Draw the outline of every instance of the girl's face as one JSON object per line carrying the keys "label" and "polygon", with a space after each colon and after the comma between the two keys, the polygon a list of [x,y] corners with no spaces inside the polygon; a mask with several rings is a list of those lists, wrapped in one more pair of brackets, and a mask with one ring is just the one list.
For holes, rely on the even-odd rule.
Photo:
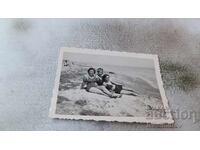
{"label": "girl's face", "polygon": [[106,82],[110,81],[110,76],[106,76],[105,78]]}
{"label": "girl's face", "polygon": [[94,70],[90,70],[89,72],[89,76],[94,76],[95,72],[94,74]]}
{"label": "girl's face", "polygon": [[98,75],[101,76],[103,75],[103,70],[101,69],[100,68],[97,72]]}

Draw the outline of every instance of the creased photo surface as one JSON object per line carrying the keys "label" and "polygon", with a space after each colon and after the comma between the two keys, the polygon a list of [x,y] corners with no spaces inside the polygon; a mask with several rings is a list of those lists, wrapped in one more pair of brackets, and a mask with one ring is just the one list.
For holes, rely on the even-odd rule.
{"label": "creased photo surface", "polygon": [[144,54],[119,52],[104,50],[77,49],[75,48],[62,48],[60,52],[57,71],[50,112],[50,117],[55,118],[66,119],[106,121],[133,122],[159,124],[170,124],[174,123],[173,119],[170,112],[168,101],[165,94],[160,73],[159,64],[157,55]]}

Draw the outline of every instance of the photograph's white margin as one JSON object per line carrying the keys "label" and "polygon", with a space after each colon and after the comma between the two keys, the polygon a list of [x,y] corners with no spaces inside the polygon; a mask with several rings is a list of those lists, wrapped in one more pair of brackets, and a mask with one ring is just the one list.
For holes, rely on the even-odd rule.
{"label": "photograph's white margin", "polygon": [[[142,123],[161,124],[173,124],[174,122],[170,110],[167,97],[166,96],[161,76],[159,63],[158,56],[153,54],[145,54],[139,53],[115,51],[107,50],[95,49],[75,48],[62,47],[60,50],[57,68],[56,76],[54,85],[53,94],[51,101],[51,104],[49,112],[49,117],[52,118],[64,119],[85,120],[105,121],[130,122]],[[59,86],[60,76],[62,67],[63,57],[63,53],[66,52],[82,54],[89,54],[104,55],[113,56],[128,57],[139,58],[152,59],[154,62],[156,77],[160,92],[164,108],[166,111],[166,118],[158,119],[159,118],[152,119],[154,118],[140,117],[125,117],[105,116],[93,116],[73,115],[64,115],[56,114],[56,108],[57,98]]]}

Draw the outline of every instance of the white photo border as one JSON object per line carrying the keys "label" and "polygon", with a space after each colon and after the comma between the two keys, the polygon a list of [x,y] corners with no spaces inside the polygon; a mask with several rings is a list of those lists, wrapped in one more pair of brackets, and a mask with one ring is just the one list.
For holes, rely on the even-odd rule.
{"label": "white photo border", "polygon": [[[53,95],[51,100],[51,104],[49,112],[49,117],[52,118],[62,119],[81,120],[86,120],[103,121],[107,121],[114,122],[112,121],[122,122],[126,122],[133,123],[131,122],[140,123],[161,124],[174,124],[174,121],[169,107],[169,103],[165,93],[161,76],[159,62],[158,55],[152,54],[135,53],[131,52],[112,51],[110,50],[92,49],[78,48],[74,48],[62,47],[60,50],[57,68],[56,76],[54,84]],[[63,57],[63,53],[64,53],[67,52],[82,54],[94,54],[99,55],[116,56],[131,57],[135,58],[152,59],[154,62],[155,71],[156,75],[157,82],[160,92],[162,101],[166,114],[166,118],[158,119],[160,118],[152,118],[148,119],[147,117],[128,117],[108,116],[93,116],[73,115],[66,115],[56,114],[57,97],[59,89],[59,84],[62,66]]]}

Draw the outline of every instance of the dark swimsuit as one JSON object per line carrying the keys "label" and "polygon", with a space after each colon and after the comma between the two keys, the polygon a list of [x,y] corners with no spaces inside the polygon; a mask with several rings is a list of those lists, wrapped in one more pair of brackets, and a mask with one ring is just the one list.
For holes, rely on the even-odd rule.
{"label": "dark swimsuit", "polygon": [[103,81],[101,76],[100,78],[98,75],[98,80],[95,82],[100,86],[104,85],[103,84]]}
{"label": "dark swimsuit", "polygon": [[[118,94],[120,94],[122,89],[122,85],[115,84],[115,89],[113,91]],[[113,85],[108,84],[105,86],[110,92],[112,90],[113,86]],[[112,81],[111,83],[113,84]]]}

